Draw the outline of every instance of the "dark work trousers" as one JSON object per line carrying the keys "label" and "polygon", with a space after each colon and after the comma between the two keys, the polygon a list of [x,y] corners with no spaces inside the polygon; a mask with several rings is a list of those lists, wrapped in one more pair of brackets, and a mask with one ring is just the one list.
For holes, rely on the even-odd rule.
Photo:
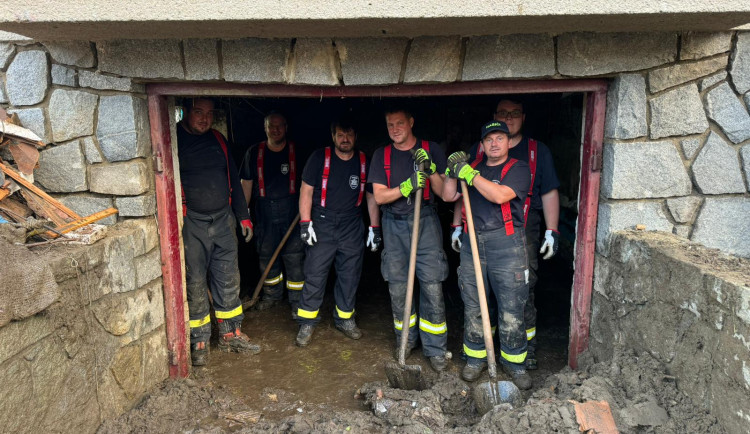
{"label": "dark work trousers", "polygon": [[334,296],[335,302],[334,319],[337,325],[344,320],[351,319],[354,313],[356,294],[362,269],[364,254],[364,226],[359,208],[354,208],[349,212],[335,212],[315,205],[312,210],[311,217],[317,240],[316,244],[306,247],[306,260],[304,266],[305,281],[297,313],[299,324],[317,324],[320,320],[319,309],[323,302],[329,270],[333,262],[336,272],[336,282],[334,288]]}
{"label": "dark work trousers", "polygon": [[526,240],[526,246],[529,269],[529,295],[525,306],[524,313],[525,328],[530,352],[535,352],[536,346],[536,334],[537,312],[535,305],[535,288],[538,278],[540,239],[540,233],[542,217],[542,210],[531,209],[528,214],[525,232]]}
{"label": "dark work trousers", "polygon": [[[260,269],[262,273],[298,212],[298,199],[295,195],[283,199],[275,200],[256,198],[256,239]],[[294,306],[298,304],[304,283],[303,266],[305,256],[303,244],[297,232],[293,232],[271,268],[264,283],[263,290],[264,298],[275,300],[282,300],[284,292],[284,276],[287,284],[289,302]],[[285,277],[282,270],[286,273]]]}
{"label": "dark work trousers", "polygon": [[[525,277],[527,266],[524,235],[518,227],[513,235],[507,236],[504,227],[485,232],[476,232],[478,249],[486,295],[489,302],[489,291],[493,292],[498,304],[496,308],[500,346],[500,354],[507,362],[519,364],[525,361],[527,349],[527,342],[524,327],[523,313],[528,294],[528,288]],[[465,235],[460,254],[461,261],[458,271],[458,281],[464,305],[464,352],[469,358],[486,359],[487,355],[484,342],[480,306],[469,236]]]}
{"label": "dark work trousers", "polygon": [[212,214],[201,214],[188,209],[185,217],[182,231],[184,247],[191,344],[209,341],[211,332],[208,292],[210,288],[216,318],[219,322],[219,330],[222,335],[239,328],[244,317],[239,297],[240,285],[240,277],[238,267],[238,249],[235,229],[236,221],[229,207],[222,211]]}
{"label": "dark work trousers", "polygon": [[[416,346],[418,336],[422,341],[423,353],[426,357],[443,356],[447,349],[447,329],[442,288],[442,281],[446,279],[448,271],[447,259],[442,247],[443,243],[442,232],[435,208],[429,205],[423,207],[421,211],[416,266],[416,278],[419,282],[420,291],[419,306],[419,318],[417,318],[416,308],[413,303],[409,323],[409,347]],[[413,214],[401,215],[393,213],[385,206],[383,212],[382,225],[384,241],[384,249],[382,253],[381,270],[383,277],[389,284],[395,333],[397,337],[397,346],[400,345],[404,305],[405,303],[411,239],[413,224]],[[419,322],[419,332],[415,329]]]}

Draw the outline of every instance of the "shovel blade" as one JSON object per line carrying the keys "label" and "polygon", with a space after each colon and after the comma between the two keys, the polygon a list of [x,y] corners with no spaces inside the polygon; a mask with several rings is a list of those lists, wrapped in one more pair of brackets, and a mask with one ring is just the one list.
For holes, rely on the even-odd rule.
{"label": "shovel blade", "polygon": [[391,385],[395,388],[406,390],[424,390],[426,386],[421,366],[417,365],[402,365],[393,361],[387,361],[385,367],[386,375]]}
{"label": "shovel blade", "polygon": [[515,407],[519,407],[522,403],[522,397],[520,391],[516,385],[509,381],[491,381],[478,384],[473,391],[473,395],[476,407],[480,415],[484,415],[497,405],[505,403],[511,404]]}

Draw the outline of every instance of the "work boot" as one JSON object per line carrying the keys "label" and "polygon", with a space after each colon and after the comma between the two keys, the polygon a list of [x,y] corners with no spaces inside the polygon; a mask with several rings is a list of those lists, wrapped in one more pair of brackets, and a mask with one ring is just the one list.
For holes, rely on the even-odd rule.
{"label": "work boot", "polygon": [[477,380],[480,376],[483,371],[487,368],[487,361],[475,359],[471,358],[464,367],[462,371],[461,376],[465,381],[469,382],[473,382]]}
{"label": "work boot", "polygon": [[269,309],[279,304],[280,300],[275,300],[266,298],[262,298],[255,306],[255,310],[261,311]]}
{"label": "work boot", "polygon": [[537,360],[535,353],[535,349],[529,347],[527,351],[527,356],[524,363],[527,370],[536,370],[538,369]]}
{"label": "work boot", "polygon": [[445,357],[443,356],[434,356],[429,358],[431,366],[436,372],[440,372],[444,371],[447,367],[447,361]]}
{"label": "work boot", "polygon": [[532,386],[532,381],[530,376],[527,372],[523,363],[519,364],[504,362],[502,364],[504,372],[511,377],[512,382],[521,390],[529,390]]}
{"label": "work boot", "polygon": [[191,345],[191,361],[193,366],[205,366],[207,363],[209,351],[208,345],[204,342],[197,342]]}
{"label": "work boot", "polygon": [[362,335],[361,330],[357,326],[354,319],[348,319],[336,324],[336,329],[342,332],[346,336],[351,339],[356,340],[360,339]]}
{"label": "work boot", "polygon": [[300,347],[306,347],[310,343],[314,330],[314,326],[310,324],[302,324],[299,329],[296,339],[296,345]]}
{"label": "work boot", "polygon": [[294,321],[297,321],[299,317],[298,316],[298,304],[291,304],[291,316]]}
{"label": "work boot", "polygon": [[219,338],[218,345],[218,349],[224,352],[229,352],[246,353],[257,354],[261,352],[260,346],[252,343],[247,335],[241,332],[238,327],[234,332],[230,332],[223,335]]}

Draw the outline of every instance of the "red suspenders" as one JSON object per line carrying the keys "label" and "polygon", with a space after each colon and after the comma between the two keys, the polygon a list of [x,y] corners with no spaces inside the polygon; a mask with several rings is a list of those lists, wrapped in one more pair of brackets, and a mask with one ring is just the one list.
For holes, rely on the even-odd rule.
{"label": "red suspenders", "polygon": [[[393,145],[392,144],[384,147],[384,166],[387,178],[388,188],[391,188],[390,177],[391,179],[391,149]],[[423,192],[423,197],[425,201],[429,200],[430,192],[430,182],[428,178]],[[429,142],[425,140],[421,140],[421,147],[429,153]]]}
{"label": "red suspenders", "polygon": [[[232,188],[228,156],[228,151],[227,146],[225,142],[221,133],[214,129],[210,129],[219,143],[225,156],[228,181],[229,193],[229,201],[230,207],[232,200]],[[184,190],[181,185],[182,204],[183,210],[183,216],[186,216],[187,208],[185,195]]]}
{"label": "red suspenders", "polygon": [[[321,207],[326,207],[327,188],[331,162],[331,147],[325,147],[325,154],[323,171],[321,189]],[[356,207],[360,206],[363,197],[366,181],[366,155],[361,151],[359,151],[360,171],[360,183],[358,197]]]}
{"label": "red suspenders", "polygon": [[[261,198],[266,196],[263,168],[264,166],[264,157],[266,145],[265,140],[258,145],[257,169],[259,194]],[[289,141],[287,143],[289,155],[289,194],[294,195],[296,192],[296,165],[295,146],[293,142]]]}
{"label": "red suspenders", "polygon": [[[507,237],[514,234],[514,228],[511,209],[510,202],[506,202],[500,205]],[[500,181],[502,181],[510,169],[518,160],[510,158],[501,171]],[[469,231],[466,227],[466,217],[465,210],[462,206],[462,219],[464,223],[464,231]],[[471,163],[472,168],[475,168],[481,161],[481,156]]]}

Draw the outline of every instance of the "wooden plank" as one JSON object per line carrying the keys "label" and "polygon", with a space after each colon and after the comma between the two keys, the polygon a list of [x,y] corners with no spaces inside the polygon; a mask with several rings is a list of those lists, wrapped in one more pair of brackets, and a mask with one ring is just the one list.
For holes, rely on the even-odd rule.
{"label": "wooden plank", "polygon": [[28,206],[34,213],[43,218],[51,220],[55,226],[61,226],[67,224],[72,219],[50,204],[44,201],[43,199],[31,192],[22,190],[21,193],[26,200]]}
{"label": "wooden plank", "polygon": [[11,213],[19,218],[25,218],[30,216],[34,213],[28,206],[18,201],[13,197],[8,197],[0,203],[0,209],[7,210]]}
{"label": "wooden plank", "polygon": [[13,179],[16,183],[32,192],[54,206],[56,208],[63,212],[70,217],[75,220],[81,219],[82,217],[71,210],[55,199],[48,195],[48,194],[32,184],[22,177],[13,169],[0,163],[0,170]]}
{"label": "wooden plank", "polygon": [[[67,233],[107,217],[114,214],[118,212],[116,208],[108,208],[108,209],[95,213],[83,218],[68,223],[62,226],[57,227],[56,230],[61,234]],[[60,235],[51,232],[47,232],[46,235],[54,238]]]}
{"label": "wooden plank", "polygon": [[0,187],[0,201],[4,199],[8,196],[10,195],[10,191],[7,189]]}
{"label": "wooden plank", "polygon": [[619,433],[612,415],[610,407],[607,401],[588,401],[584,403],[571,401],[574,405],[577,423],[579,424],[579,431],[584,432],[593,432],[599,434],[619,434]]}
{"label": "wooden plank", "polygon": [[33,171],[37,165],[39,158],[39,152],[34,145],[29,144],[12,140],[8,147],[19,170],[23,173],[29,175],[33,174]]}

